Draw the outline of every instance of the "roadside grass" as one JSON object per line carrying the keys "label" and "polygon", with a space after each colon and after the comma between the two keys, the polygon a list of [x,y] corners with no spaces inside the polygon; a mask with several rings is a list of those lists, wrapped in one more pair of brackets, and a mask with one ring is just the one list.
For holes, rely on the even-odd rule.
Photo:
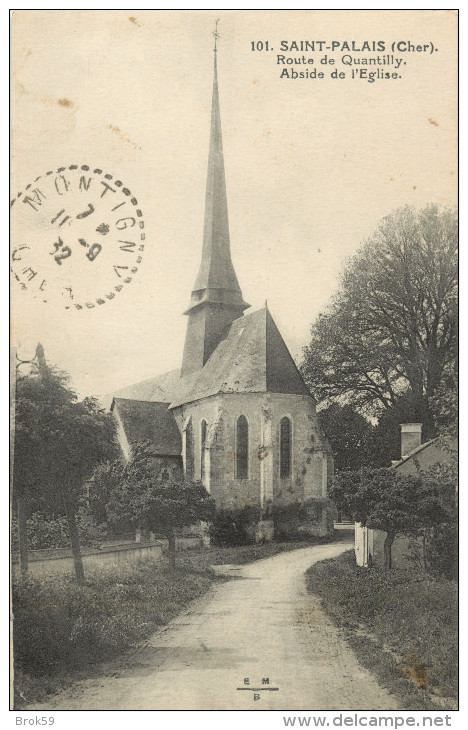
{"label": "roadside grass", "polygon": [[50,695],[68,686],[74,681],[99,671],[99,664],[112,660],[140,645],[160,626],[166,624],[186,607],[189,602],[205,593],[215,581],[226,580],[215,576],[209,566],[220,564],[243,564],[316,543],[309,540],[223,548],[212,547],[178,552],[176,570],[170,570],[165,559],[159,562],[149,561],[108,571],[91,570],[87,572],[85,585],[78,586],[73,576],[53,575],[39,579],[29,578],[15,580],[13,584],[15,709],[44,700]]}
{"label": "roadside grass", "polygon": [[457,709],[458,674],[457,601],[458,586],[456,581],[431,577],[418,571],[397,569],[387,572],[374,568],[367,569],[356,566],[353,550],[333,559],[314,564],[307,572],[308,592],[322,598],[322,606],[337,626],[343,629],[346,638],[356,653],[360,663],[376,675],[380,684],[396,695],[405,710],[426,710]]}
{"label": "roadside grass", "polygon": [[13,587],[14,643],[15,671],[15,708],[39,700],[69,684],[84,669],[90,665],[109,660],[139,644],[159,626],[167,623],[185,607],[188,602],[206,592],[215,578],[209,575],[181,568],[171,573],[162,563],[146,562],[135,566],[107,571],[90,570],[84,586],[78,586],[72,576],[52,576],[38,580],[29,578],[16,581]]}

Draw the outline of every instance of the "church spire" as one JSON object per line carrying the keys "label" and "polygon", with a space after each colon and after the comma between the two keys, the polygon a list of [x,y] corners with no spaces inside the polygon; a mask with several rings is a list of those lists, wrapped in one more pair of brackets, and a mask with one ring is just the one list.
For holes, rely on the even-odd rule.
{"label": "church spire", "polygon": [[206,189],[202,260],[192,293],[189,309],[185,312],[189,317],[181,374],[185,375],[201,368],[221,340],[223,331],[250,306],[244,301],[231,259],[227,201],[218,88],[217,67],[217,40],[219,36],[216,22],[214,54],[214,70],[208,167]]}

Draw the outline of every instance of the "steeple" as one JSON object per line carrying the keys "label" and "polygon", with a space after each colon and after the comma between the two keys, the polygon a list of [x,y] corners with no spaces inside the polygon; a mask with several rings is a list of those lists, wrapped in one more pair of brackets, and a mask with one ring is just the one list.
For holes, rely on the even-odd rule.
{"label": "steeple", "polygon": [[202,260],[192,293],[190,305],[186,313],[189,317],[181,372],[182,376],[201,369],[223,337],[223,333],[229,325],[243,313],[250,305],[244,301],[231,258],[227,202],[217,75],[217,54],[216,41],[219,36],[217,29],[214,33],[215,38],[214,57],[214,73],[212,101],[210,139],[206,191]]}

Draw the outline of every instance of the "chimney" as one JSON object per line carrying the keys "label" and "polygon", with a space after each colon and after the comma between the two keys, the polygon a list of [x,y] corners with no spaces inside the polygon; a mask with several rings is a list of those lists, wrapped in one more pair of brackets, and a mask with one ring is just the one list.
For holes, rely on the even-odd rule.
{"label": "chimney", "polygon": [[422,423],[407,423],[405,424],[400,424],[401,432],[401,458],[405,458],[410,453],[421,445]]}

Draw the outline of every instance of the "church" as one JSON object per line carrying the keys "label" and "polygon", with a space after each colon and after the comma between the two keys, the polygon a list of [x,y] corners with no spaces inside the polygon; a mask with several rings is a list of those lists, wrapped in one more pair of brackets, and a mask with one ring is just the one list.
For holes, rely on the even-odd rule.
{"label": "church", "polygon": [[133,445],[141,441],[150,441],[157,454],[170,465],[181,459],[187,479],[201,480],[220,510],[257,507],[260,518],[255,528],[256,539],[271,539],[274,530],[271,515],[274,508],[301,505],[306,508],[307,518],[299,530],[316,535],[328,534],[332,526],[332,508],[327,498],[327,487],[333,474],[333,458],[329,444],[320,426],[315,403],[266,305],[261,310],[245,313],[250,307],[243,297],[231,258],[230,241],[215,47],[210,137],[201,263],[186,314],[188,320],[181,368],[122,389],[114,394],[112,407],[124,456],[129,459]]}

